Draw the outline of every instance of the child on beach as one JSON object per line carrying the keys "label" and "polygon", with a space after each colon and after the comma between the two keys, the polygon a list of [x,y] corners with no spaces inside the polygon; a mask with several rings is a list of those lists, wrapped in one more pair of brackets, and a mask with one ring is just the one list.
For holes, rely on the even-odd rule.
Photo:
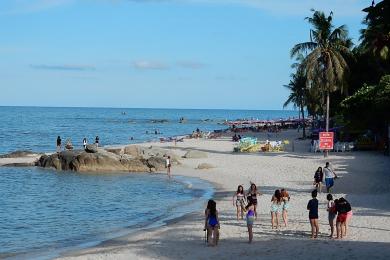
{"label": "child on beach", "polygon": [[239,216],[241,215],[241,219],[243,219],[244,212],[246,211],[245,208],[245,198],[244,189],[242,185],[239,185],[237,189],[237,190],[233,196],[233,206],[236,206],[237,212],[237,220],[239,220]]}
{"label": "child on beach", "polygon": [[[281,191],[279,190],[275,190],[275,192],[271,200],[272,204],[271,205],[271,218],[272,230],[274,227],[277,228],[279,228],[279,214],[282,200]],[[276,222],[276,226],[275,226],[275,222]]]}
{"label": "child on beach", "polygon": [[315,186],[318,192],[321,193],[322,187],[323,178],[323,174],[322,167],[318,167],[318,168],[314,175],[314,183],[313,183]]}
{"label": "child on beach", "polygon": [[250,189],[247,194],[247,200],[252,202],[254,206],[255,218],[256,220],[257,218],[257,195],[262,195],[258,192],[256,184],[251,182]]}
{"label": "child on beach", "polygon": [[204,229],[207,230],[207,238],[208,246],[216,246],[218,245],[219,235],[219,230],[220,226],[219,225],[218,212],[216,209],[216,202],[213,200],[209,200],[208,203],[205,213],[205,224]]}
{"label": "child on beach", "polygon": [[249,201],[248,205],[246,207],[247,212],[246,219],[248,231],[249,237],[249,243],[251,243],[253,239],[253,226],[255,214],[254,211],[254,206],[252,201]]}
{"label": "child on beach", "polygon": [[330,194],[327,195],[328,204],[327,202],[328,219],[331,230],[330,238],[333,238],[334,230],[334,221],[336,217],[337,214],[336,209],[335,203],[333,200],[333,196]]}
{"label": "child on beach", "polygon": [[335,201],[335,205],[337,213],[336,225],[336,229],[337,235],[336,239],[341,239],[347,235],[348,222],[350,219],[352,215],[352,211],[351,206],[347,200],[346,201],[343,197]]}
{"label": "child on beach", "polygon": [[318,215],[318,201],[316,197],[317,197],[317,190],[313,190],[311,194],[312,195],[312,199],[308,202],[307,209],[308,211],[309,209],[309,218],[311,226],[311,238],[317,238],[319,232]]}
{"label": "child on beach", "polygon": [[287,211],[288,211],[290,198],[289,194],[286,189],[282,189],[281,191],[282,207],[282,217],[286,228],[288,224],[288,220]]}
{"label": "child on beach", "polygon": [[171,178],[171,159],[169,155],[166,160],[166,164],[167,172],[168,177]]}

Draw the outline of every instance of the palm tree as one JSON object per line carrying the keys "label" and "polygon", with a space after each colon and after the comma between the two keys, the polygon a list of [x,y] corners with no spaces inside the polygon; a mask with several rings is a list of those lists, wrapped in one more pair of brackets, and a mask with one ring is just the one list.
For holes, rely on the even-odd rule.
{"label": "palm tree", "polygon": [[290,104],[293,104],[294,108],[298,107],[302,118],[303,126],[303,134],[302,138],[306,138],[304,108],[306,104],[306,78],[303,72],[303,70],[298,69],[296,73],[291,75],[292,79],[291,79],[289,84],[283,86],[290,90],[290,94],[283,106],[284,108]]}
{"label": "palm tree", "polygon": [[367,51],[371,51],[375,56],[379,57],[383,60],[390,60],[390,1],[382,1],[375,5],[373,1],[373,5],[362,10],[367,13],[367,15],[363,23],[367,25],[367,28],[360,31],[363,49]]}
{"label": "palm tree", "polygon": [[302,65],[305,69],[308,87],[319,88],[326,96],[326,131],[329,131],[329,111],[330,93],[339,90],[344,93],[346,89],[346,85],[345,81],[349,68],[345,59],[346,55],[350,55],[348,32],[345,25],[335,28],[332,23],[333,13],[326,17],[323,12],[313,10],[313,16],[304,18],[314,27],[310,31],[310,41],[297,44],[291,49],[291,56],[293,57],[303,53],[308,53]]}

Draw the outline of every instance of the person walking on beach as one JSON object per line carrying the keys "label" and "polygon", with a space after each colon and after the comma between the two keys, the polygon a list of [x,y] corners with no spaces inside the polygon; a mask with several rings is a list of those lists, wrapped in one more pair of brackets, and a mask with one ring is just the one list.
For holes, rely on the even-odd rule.
{"label": "person walking on beach", "polygon": [[83,146],[85,150],[87,145],[87,140],[84,136],[83,142]]}
{"label": "person walking on beach", "polygon": [[96,148],[97,147],[99,147],[99,140],[100,140],[99,136],[96,136],[95,141]]}
{"label": "person walking on beach", "polygon": [[287,227],[288,223],[288,219],[287,210],[288,212],[290,198],[289,194],[286,189],[282,189],[281,191],[282,205],[282,216],[284,223],[285,227]]}
{"label": "person walking on beach", "polygon": [[171,177],[171,160],[170,156],[167,156],[166,162],[167,174],[170,179]]}
{"label": "person walking on beach", "polygon": [[332,188],[334,184],[334,179],[338,177],[330,166],[330,163],[328,162],[326,162],[326,166],[324,167],[323,172],[325,176],[325,182],[327,190],[327,193],[330,193],[331,186]]}
{"label": "person walking on beach", "polygon": [[58,136],[56,142],[56,149],[57,153],[60,153],[61,149],[61,144],[62,140],[61,140],[60,136]]}
{"label": "person walking on beach", "polygon": [[233,206],[236,206],[237,212],[237,220],[239,220],[239,216],[241,215],[241,219],[243,219],[244,212],[246,211],[245,208],[245,198],[244,189],[242,185],[239,185],[236,192],[234,193],[233,198]]}
{"label": "person walking on beach", "polygon": [[307,209],[308,211],[309,209],[309,218],[311,226],[311,237],[312,239],[317,238],[319,232],[318,215],[318,201],[316,197],[317,197],[317,190],[313,190],[311,194],[312,195],[312,199],[308,202]]}
{"label": "person walking on beach", "polygon": [[248,230],[249,239],[249,243],[252,243],[253,237],[253,226],[255,215],[254,206],[252,202],[250,201],[246,207],[247,212],[246,217],[247,226]]}
{"label": "person walking on beach", "polygon": [[271,221],[272,229],[275,227],[277,230],[279,227],[279,216],[282,200],[281,192],[278,188],[277,190],[275,190],[274,194],[271,199],[272,204],[271,205],[271,211],[270,209],[271,215]]}
{"label": "person walking on beach", "polygon": [[257,219],[257,195],[262,195],[257,191],[257,187],[254,182],[253,184],[251,181],[250,189],[247,194],[247,201],[250,202],[250,200],[253,204],[254,205],[255,219]]}
{"label": "person walking on beach", "polygon": [[330,238],[333,238],[334,232],[334,221],[336,217],[337,213],[335,203],[333,200],[333,196],[330,194],[328,194],[327,196],[328,204],[327,202],[328,219],[331,230]]}
{"label": "person walking on beach", "polygon": [[208,203],[205,213],[205,222],[204,229],[207,230],[207,238],[208,246],[216,246],[218,245],[219,235],[219,228],[220,228],[218,216],[218,212],[216,208],[216,202],[213,200],[209,200]]}
{"label": "person walking on beach", "polygon": [[323,176],[323,172],[322,167],[318,167],[318,168],[314,175],[314,183],[313,183],[315,186],[318,192],[321,193],[322,189]]}

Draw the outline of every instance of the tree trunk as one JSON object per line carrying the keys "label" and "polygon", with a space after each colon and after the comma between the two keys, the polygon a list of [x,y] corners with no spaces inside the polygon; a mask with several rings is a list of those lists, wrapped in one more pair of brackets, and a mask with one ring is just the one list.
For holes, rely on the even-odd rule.
{"label": "tree trunk", "polygon": [[302,138],[305,139],[306,139],[306,135],[305,128],[306,127],[305,124],[304,109],[304,108],[305,107],[301,106],[302,119],[303,125],[303,133]]}
{"label": "tree trunk", "polygon": [[[300,110],[299,112],[300,108],[299,107],[298,114],[298,122],[300,122]],[[298,124],[297,131],[299,134],[300,128],[299,123]]]}
{"label": "tree trunk", "polygon": [[[330,99],[330,95],[329,91],[327,91],[327,95],[326,99],[327,97],[326,104],[326,132],[329,132],[329,107]],[[324,156],[327,157],[328,157],[328,150],[325,150]]]}

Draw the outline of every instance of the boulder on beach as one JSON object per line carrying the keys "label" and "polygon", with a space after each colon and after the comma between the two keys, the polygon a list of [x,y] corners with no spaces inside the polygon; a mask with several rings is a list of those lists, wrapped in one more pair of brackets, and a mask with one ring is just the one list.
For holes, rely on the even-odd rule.
{"label": "boulder on beach", "polygon": [[174,153],[166,149],[151,146],[149,147],[142,147],[138,145],[130,145],[125,147],[124,148],[124,154],[132,156],[136,158],[142,158],[147,160],[150,158],[154,157],[165,158],[169,155],[173,164],[180,164],[179,159],[181,158]]}
{"label": "boulder on beach", "polygon": [[165,158],[161,157],[150,157],[147,161],[148,167],[152,169],[153,167],[156,171],[160,171],[166,168],[165,167],[166,162]]}
{"label": "boulder on beach", "polygon": [[208,156],[206,152],[204,152],[195,150],[191,150],[187,152],[183,157],[184,158],[194,158],[192,159],[207,158]]}
{"label": "boulder on beach", "polygon": [[110,172],[115,171],[138,172],[149,172],[160,171],[165,168],[166,150],[159,148],[144,148],[137,146],[127,146],[124,150],[124,154],[119,154],[100,149],[95,152],[89,152],[80,150],[70,151],[64,151],[50,155],[44,155],[39,158],[35,165],[40,167],[56,169],[57,170],[67,170],[81,172]]}
{"label": "boulder on beach", "polygon": [[211,169],[216,167],[211,164],[207,163],[200,163],[197,167],[197,169]]}
{"label": "boulder on beach", "polygon": [[125,147],[124,148],[124,154],[133,156],[134,157],[141,157],[141,148],[139,146],[135,145],[130,145]]}
{"label": "boulder on beach", "polygon": [[94,144],[87,144],[85,150],[87,153],[97,153],[98,151],[98,147]]}
{"label": "boulder on beach", "polygon": [[120,148],[105,148],[106,151],[112,153],[116,154],[117,155],[122,155],[124,153],[123,149],[119,147]]}
{"label": "boulder on beach", "polygon": [[149,172],[150,169],[146,163],[139,159],[129,158],[123,158],[116,154],[104,151],[100,151],[95,153],[90,153],[83,151],[63,151],[58,154],[44,155],[37,161],[36,166],[47,168],[52,168],[58,170],[68,170],[82,172],[92,172],[115,171],[144,172]]}

